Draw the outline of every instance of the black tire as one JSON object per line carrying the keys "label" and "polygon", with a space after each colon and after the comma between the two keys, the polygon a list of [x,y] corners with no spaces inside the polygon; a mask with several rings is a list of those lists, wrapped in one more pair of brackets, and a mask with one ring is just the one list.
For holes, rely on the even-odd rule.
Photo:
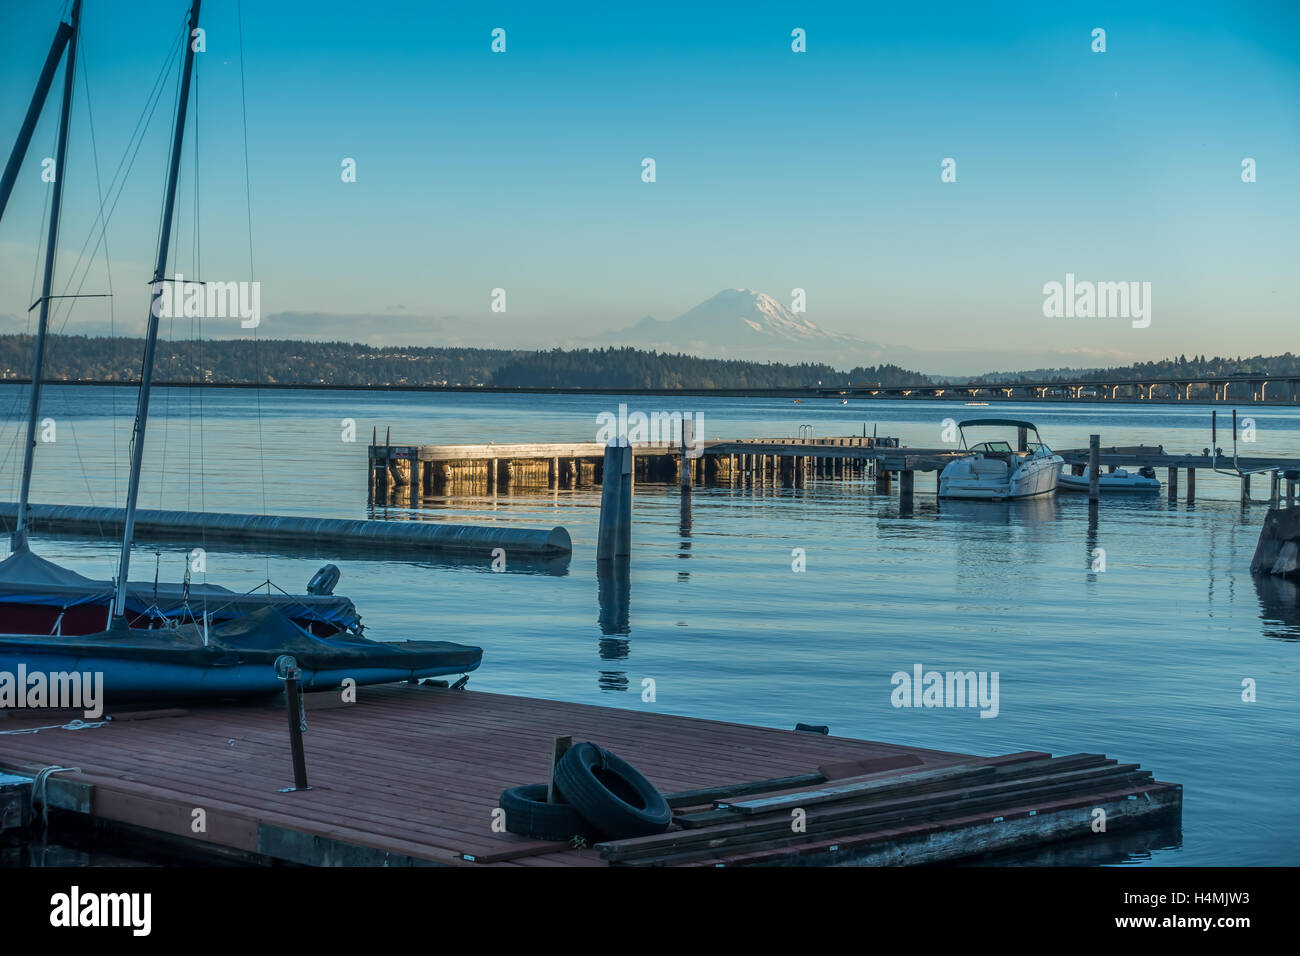
{"label": "black tire", "polygon": [[498,806],[505,812],[505,827],[508,832],[542,840],[565,841],[578,837],[590,842],[602,836],[570,803],[546,803],[548,787],[545,783],[508,788],[501,795]]}
{"label": "black tire", "polygon": [[640,772],[616,755],[591,743],[581,743],[569,748],[555,769],[555,783],[565,797],[589,823],[611,840],[662,833],[671,825],[672,812],[665,798]]}

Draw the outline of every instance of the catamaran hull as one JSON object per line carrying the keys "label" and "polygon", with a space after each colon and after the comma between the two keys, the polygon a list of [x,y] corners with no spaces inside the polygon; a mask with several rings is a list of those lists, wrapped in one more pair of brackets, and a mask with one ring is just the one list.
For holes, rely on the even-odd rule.
{"label": "catamaran hull", "polygon": [[[30,696],[33,679],[49,688],[67,685],[70,674],[89,675],[105,700],[113,704],[138,700],[259,696],[275,693],[284,688],[275,666],[282,655],[292,657],[301,672],[301,686],[308,691],[331,690],[350,678],[357,686],[471,672],[481,666],[482,648],[442,641],[377,642],[349,632],[318,638],[273,608],[266,608],[214,628],[191,625],[145,631],[120,625],[90,636],[36,636],[0,633],[0,692]],[[0,706],[13,706],[1,694]],[[52,700],[45,706],[70,706]]]}
{"label": "catamaran hull", "polygon": [[[248,697],[277,694],[284,689],[284,682],[277,677],[272,662],[201,666],[142,660],[127,660],[81,655],[0,652],[0,672],[17,675],[20,666],[26,674],[92,674],[103,689],[104,700],[109,703],[163,699],[210,699]],[[479,661],[448,664],[432,662],[408,668],[389,667],[377,668],[363,666],[322,669],[302,669],[300,687],[305,691],[326,691],[340,688],[345,680],[353,680],[357,686],[397,682],[466,673],[478,669]]]}

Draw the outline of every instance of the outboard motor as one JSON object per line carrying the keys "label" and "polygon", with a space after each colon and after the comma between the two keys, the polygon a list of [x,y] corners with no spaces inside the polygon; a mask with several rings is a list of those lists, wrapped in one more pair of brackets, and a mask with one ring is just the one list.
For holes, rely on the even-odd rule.
{"label": "outboard motor", "polygon": [[1139,475],[1144,478],[1153,479],[1156,477],[1155,469],[1151,466],[1147,465],[1139,468]]}
{"label": "outboard motor", "polygon": [[332,594],[335,586],[341,577],[341,573],[337,566],[330,564],[325,564],[313,576],[307,586],[307,593],[313,595],[328,595]]}

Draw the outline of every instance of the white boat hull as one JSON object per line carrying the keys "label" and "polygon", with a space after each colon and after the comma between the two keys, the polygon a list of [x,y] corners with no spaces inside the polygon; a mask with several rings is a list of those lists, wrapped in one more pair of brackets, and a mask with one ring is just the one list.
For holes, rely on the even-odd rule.
{"label": "white boat hull", "polygon": [[[1129,473],[1122,469],[1114,473],[1103,473],[1098,477],[1099,493],[1157,493],[1161,487],[1161,482],[1157,479]],[[1082,475],[1060,474],[1058,486],[1061,490],[1087,493],[1090,489],[1089,476],[1086,472]]]}
{"label": "white boat hull", "polygon": [[982,473],[979,465],[972,466],[971,459],[961,459],[946,466],[940,476],[938,495],[942,498],[976,500],[1011,500],[1055,494],[1063,460],[1058,456],[1053,456],[1023,461],[1008,475],[1004,466],[1002,475]]}

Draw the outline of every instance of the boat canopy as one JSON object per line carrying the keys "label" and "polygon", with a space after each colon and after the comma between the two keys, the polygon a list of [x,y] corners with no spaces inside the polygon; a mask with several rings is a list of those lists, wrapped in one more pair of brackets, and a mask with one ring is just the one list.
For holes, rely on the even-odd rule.
{"label": "boat canopy", "polygon": [[1037,431],[1037,427],[1031,422],[1021,420],[990,418],[965,420],[957,424],[960,429],[972,426],[990,426],[1023,427]]}

